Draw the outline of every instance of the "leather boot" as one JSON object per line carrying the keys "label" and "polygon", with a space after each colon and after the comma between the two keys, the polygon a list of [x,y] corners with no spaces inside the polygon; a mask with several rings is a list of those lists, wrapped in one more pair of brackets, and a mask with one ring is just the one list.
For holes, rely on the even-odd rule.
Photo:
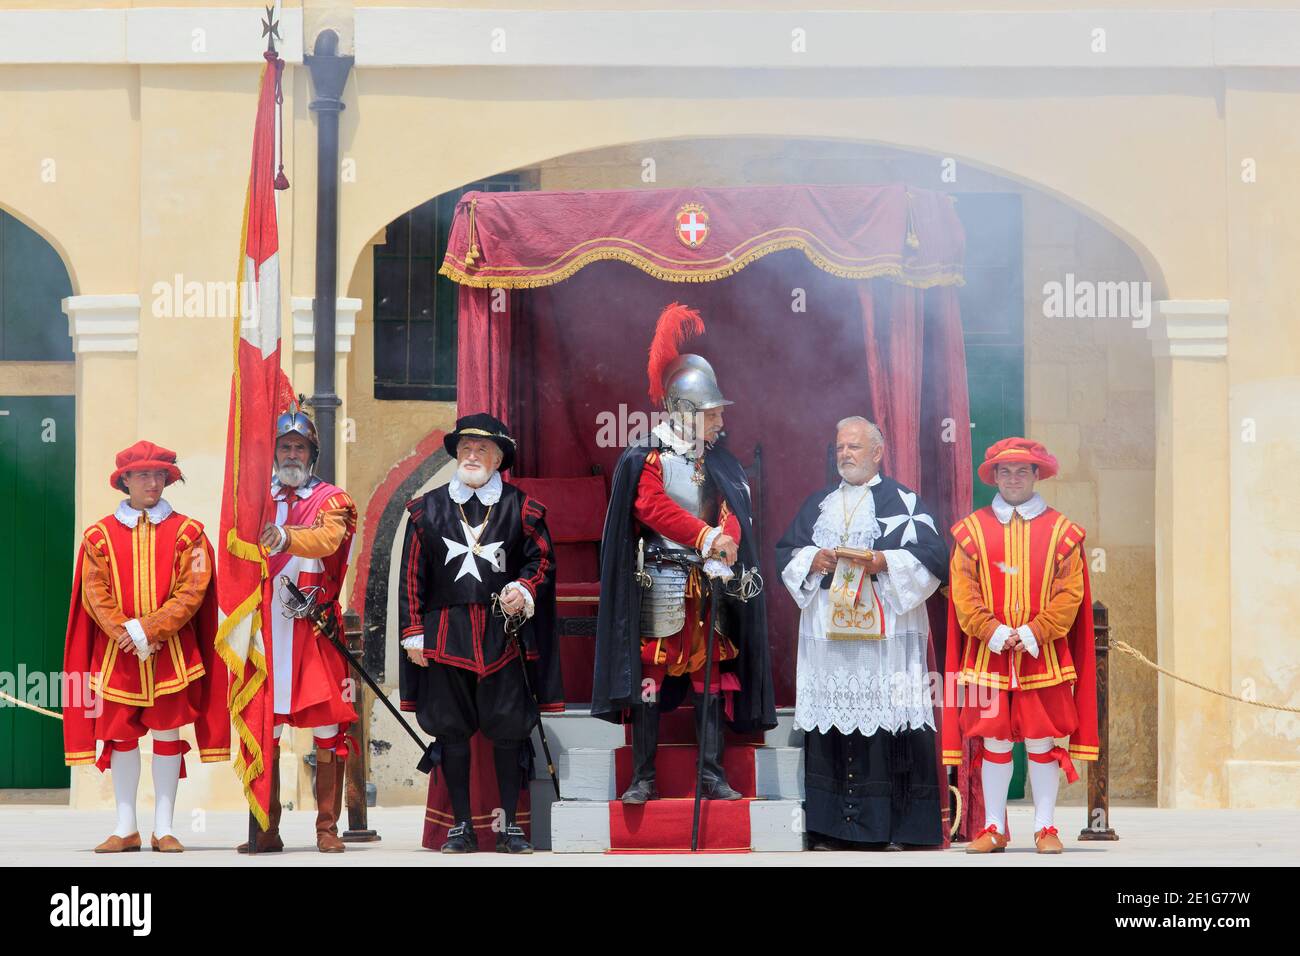
{"label": "leather boot", "polygon": [[640,805],[658,797],[655,781],[655,767],[659,730],[659,709],[655,703],[644,702],[632,711],[632,737],[634,772],[631,783],[621,797],[622,803],[630,805]]}
{"label": "leather boot", "polygon": [[[282,808],[280,798],[280,772],[279,768],[280,746],[278,740],[271,750],[271,775],[268,814],[269,828],[265,831],[260,831],[256,837],[256,853],[283,852],[283,844],[279,831]],[[246,840],[237,847],[237,853],[248,853],[248,844]]]}
{"label": "leather boot", "polygon": [[337,824],[342,810],[344,760],[338,759],[334,751],[317,749],[316,795],[318,812],[316,823],[317,845],[319,852],[343,852],[346,846],[338,836]]}
{"label": "leather boot", "polygon": [[711,695],[707,707],[700,707],[701,697],[697,694],[696,701],[697,712],[696,719],[697,741],[703,752],[703,790],[702,795],[704,799],[732,801],[742,799],[742,794],[728,785],[722,763],[724,748],[723,725],[723,702],[720,696]]}

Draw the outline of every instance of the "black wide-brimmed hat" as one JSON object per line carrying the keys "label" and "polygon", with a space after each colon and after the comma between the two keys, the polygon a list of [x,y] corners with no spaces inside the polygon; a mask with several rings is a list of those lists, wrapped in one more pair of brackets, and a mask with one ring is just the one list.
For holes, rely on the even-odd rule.
{"label": "black wide-brimmed hat", "polygon": [[476,437],[485,438],[492,441],[501,449],[503,457],[498,470],[503,472],[511,468],[515,455],[516,441],[509,435],[507,427],[498,419],[487,413],[476,413],[457,419],[455,430],[444,436],[444,448],[454,459],[459,440],[464,437]]}

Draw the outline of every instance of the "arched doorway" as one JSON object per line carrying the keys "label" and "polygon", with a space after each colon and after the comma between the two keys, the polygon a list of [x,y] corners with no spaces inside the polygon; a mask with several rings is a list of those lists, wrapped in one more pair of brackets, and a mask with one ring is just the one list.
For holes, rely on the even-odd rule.
{"label": "arched doorway", "polygon": [[[68,271],[56,250],[37,231],[0,209],[0,636],[0,691],[48,710],[58,710],[62,655],[72,571],[68,548],[74,540],[75,407],[72,342],[59,301],[73,293]],[[0,699],[0,788],[67,788],[70,774],[63,760],[62,726],[58,721]]]}
{"label": "arched doorway", "polygon": [[[1068,279],[1148,281],[1158,298],[1163,292],[1161,276],[1146,265],[1150,255],[1068,200],[1014,178],[961,163],[954,182],[941,181],[942,156],[862,142],[761,137],[665,140],[621,145],[560,156],[507,172],[545,190],[622,189],[791,183],[821,184],[902,182],[953,192],[967,235],[966,285],[961,292],[970,385],[973,457],[980,458],[989,443],[1008,434],[1027,433],[1046,442],[1062,457],[1063,475],[1041,488],[1049,501],[1088,528],[1090,547],[1101,550],[1101,567],[1094,566],[1094,589],[1123,629],[1124,640],[1155,654],[1155,539],[1151,516],[1130,520],[1136,508],[1116,502],[1149,501],[1154,493],[1154,368],[1145,331],[1125,321],[1081,315],[1049,316],[1044,306],[1046,284]],[[1126,799],[1155,800],[1157,763],[1155,734],[1136,731],[1156,726],[1154,677],[1129,669],[1112,675],[1112,795]],[[391,447],[395,429],[410,432],[400,445],[403,455],[433,429],[448,426],[455,414],[450,401],[386,402],[373,400],[378,355],[354,363],[350,395],[360,435],[379,435]],[[378,295],[378,250],[392,239],[382,230],[360,258],[347,293],[366,302],[358,318],[358,353],[376,344],[372,299]],[[357,463],[349,465],[360,495],[379,487],[395,458],[379,454],[370,478]],[[644,157],[654,156],[658,174],[652,182],[642,179]],[[986,503],[993,490],[976,484],[975,504]]]}

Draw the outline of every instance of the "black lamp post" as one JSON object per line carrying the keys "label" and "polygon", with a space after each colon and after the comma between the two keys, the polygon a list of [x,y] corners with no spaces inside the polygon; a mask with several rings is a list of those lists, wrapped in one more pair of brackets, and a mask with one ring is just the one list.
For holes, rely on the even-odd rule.
{"label": "black lamp post", "polygon": [[336,392],[336,330],[339,164],[339,114],[345,107],[341,97],[355,57],[338,55],[339,37],[335,31],[326,29],[316,37],[313,54],[305,55],[304,61],[310,72],[315,97],[308,107],[318,114],[315,295],[313,302],[314,334],[314,392],[308,403],[314,411],[321,448],[316,471],[322,479],[332,483],[336,473],[336,409],[342,404]]}

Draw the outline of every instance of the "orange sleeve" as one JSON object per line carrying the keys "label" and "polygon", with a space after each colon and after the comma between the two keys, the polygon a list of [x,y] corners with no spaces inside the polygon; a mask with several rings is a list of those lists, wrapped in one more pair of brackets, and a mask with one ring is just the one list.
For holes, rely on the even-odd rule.
{"label": "orange sleeve", "polygon": [[1000,623],[984,603],[977,562],[960,548],[953,548],[950,564],[950,595],[953,602],[958,623],[963,632],[985,642],[992,637]]}
{"label": "orange sleeve", "polygon": [[157,644],[174,635],[194,616],[201,606],[212,576],[211,559],[201,544],[196,544],[185,548],[178,557],[178,565],[172,590],[168,598],[159,608],[142,618],[140,623],[150,643]]}
{"label": "orange sleeve", "polygon": [[287,542],[284,550],[295,556],[309,558],[325,558],[337,552],[349,531],[355,527],[356,517],[355,506],[347,495],[341,494],[333,497],[320,510],[311,526],[282,526],[287,536]]}
{"label": "orange sleeve", "polygon": [[1065,636],[1073,625],[1081,603],[1084,589],[1083,570],[1083,558],[1077,546],[1057,567],[1050,589],[1047,604],[1028,625],[1040,645]]}
{"label": "orange sleeve", "polygon": [[114,591],[109,556],[88,540],[83,551],[82,580],[82,597],[84,605],[100,628],[115,642],[125,630],[126,616],[122,610],[117,596]]}

